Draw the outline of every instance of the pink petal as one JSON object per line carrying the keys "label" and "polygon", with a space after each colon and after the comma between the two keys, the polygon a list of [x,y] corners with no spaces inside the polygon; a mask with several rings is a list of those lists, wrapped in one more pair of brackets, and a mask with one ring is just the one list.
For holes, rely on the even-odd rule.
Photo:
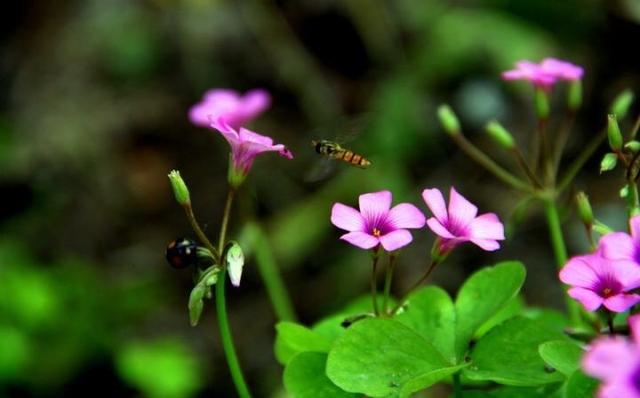
{"label": "pink petal", "polygon": [[408,203],[402,203],[392,207],[387,216],[387,223],[394,228],[402,229],[403,228],[422,228],[425,224],[425,215],[415,206]]}
{"label": "pink petal", "polygon": [[630,227],[631,235],[635,244],[640,247],[640,215],[636,216],[632,217],[629,222]]}
{"label": "pink petal", "polygon": [[623,285],[623,289],[626,291],[640,287],[640,265],[633,261],[625,260],[611,260],[610,269],[615,279],[619,281]]}
{"label": "pink petal", "polygon": [[211,102],[223,104],[230,104],[235,106],[238,102],[240,98],[240,95],[237,91],[229,89],[212,89],[205,92],[203,97],[203,101],[207,102]]}
{"label": "pink petal", "polygon": [[273,140],[269,137],[262,135],[241,127],[239,131],[239,139],[245,142],[250,142],[262,145],[270,148],[273,144]]}
{"label": "pink petal", "polygon": [[365,226],[363,217],[358,211],[353,208],[340,203],[335,203],[332,208],[331,215],[331,222],[339,228],[352,232],[359,231],[363,231]]}
{"label": "pink petal", "polygon": [[497,250],[501,247],[500,246],[499,242],[490,239],[486,239],[470,238],[469,240],[481,248],[486,251],[493,251]]}
{"label": "pink petal", "polygon": [[586,288],[590,288],[598,284],[600,277],[588,263],[597,255],[586,255],[582,256],[576,256],[570,259],[564,266],[559,273],[559,278],[563,283],[578,287]]}
{"label": "pink petal", "polygon": [[359,209],[366,222],[373,224],[376,224],[385,219],[390,208],[392,199],[391,191],[381,191],[379,192],[363,194],[359,196]]}
{"label": "pink petal", "polygon": [[409,244],[412,240],[412,236],[410,232],[404,229],[399,229],[383,235],[379,239],[381,244],[386,251],[393,251],[398,249]]}
{"label": "pink petal", "polygon": [[429,228],[437,235],[443,238],[448,239],[452,239],[456,237],[450,233],[436,218],[432,217],[433,218],[429,218],[426,222]]}
{"label": "pink petal", "polygon": [[239,105],[241,114],[246,121],[254,118],[264,111],[270,106],[271,98],[267,91],[260,89],[254,89],[247,92],[242,98]]}
{"label": "pink petal", "polygon": [[568,295],[578,301],[584,306],[587,311],[593,311],[597,309],[603,303],[603,298],[601,297],[591,290],[579,287],[575,287],[568,290]]}
{"label": "pink petal", "polygon": [[239,102],[239,97],[238,93],[232,90],[220,89],[216,89],[206,92],[202,101],[191,108],[189,112],[189,118],[191,122],[199,126],[209,126],[210,117],[215,119],[221,116],[227,116],[228,114],[236,109]]}
{"label": "pink petal", "polygon": [[452,187],[450,191],[449,204],[448,208],[449,222],[449,226],[456,226],[460,229],[467,227],[474,219],[477,213],[477,207],[469,202],[468,200],[461,195]]}
{"label": "pink petal", "polygon": [[[283,144],[281,149],[278,149],[280,155],[288,159],[293,159],[293,153],[287,148],[286,148]],[[279,146],[281,145],[277,145],[275,146]]]}
{"label": "pink petal", "polygon": [[640,393],[631,375],[627,379],[623,380],[617,380],[604,384],[598,389],[597,396],[599,398],[640,398]]}
{"label": "pink petal", "polygon": [[628,310],[632,306],[640,302],[640,295],[634,294],[620,294],[613,296],[609,297],[604,300],[604,306],[610,310],[616,312],[623,312]]}
{"label": "pink petal", "polygon": [[621,374],[628,372],[636,363],[635,353],[633,348],[626,339],[618,336],[614,337],[607,336],[595,340],[583,357],[582,363],[582,367],[587,374],[605,380],[619,379]]}
{"label": "pink petal", "polygon": [[435,188],[431,189],[426,189],[422,191],[422,196],[425,202],[437,220],[444,224],[447,223],[448,215],[445,202],[442,193],[438,189]]}
{"label": "pink petal", "polygon": [[636,314],[628,317],[627,321],[631,330],[632,335],[635,343],[639,350],[640,348],[640,314]]}
{"label": "pink petal", "polygon": [[518,70],[510,70],[502,73],[501,77],[505,80],[519,80],[527,78],[527,77],[522,71]]}
{"label": "pink petal", "polygon": [[599,250],[602,254],[603,257],[610,259],[634,259],[636,249],[633,238],[629,235],[623,232],[614,232],[603,236],[599,242]]}
{"label": "pink petal", "polygon": [[363,249],[370,249],[378,245],[379,241],[378,238],[363,232],[356,231],[354,232],[350,232],[341,236],[340,238],[354,245]]}
{"label": "pink petal", "polygon": [[503,225],[498,218],[496,214],[492,213],[487,213],[479,216],[474,219],[469,226],[468,229],[470,237],[482,239],[501,240],[505,239],[504,234],[504,229]]}
{"label": "pink petal", "polygon": [[541,68],[546,72],[561,79],[568,80],[578,80],[582,78],[583,72],[583,68],[579,66],[573,64],[569,62],[564,61],[553,58],[545,58],[541,63]]}

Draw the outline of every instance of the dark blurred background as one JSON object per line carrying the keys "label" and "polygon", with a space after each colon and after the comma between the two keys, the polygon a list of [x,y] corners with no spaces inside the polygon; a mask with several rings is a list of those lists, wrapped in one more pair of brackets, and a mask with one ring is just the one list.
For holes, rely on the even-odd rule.
{"label": "dark blurred background", "polygon": [[[367,255],[338,240],[340,232],[329,224],[329,209],[336,200],[355,206],[360,193],[391,188],[395,202],[410,201],[427,210],[419,196],[424,187],[455,187],[484,211],[495,211],[507,222],[520,198],[460,153],[441,131],[434,114],[437,104],[448,101],[457,111],[471,140],[513,169],[512,161],[481,133],[484,123],[495,117],[513,132],[525,151],[534,128],[530,87],[525,83],[504,83],[498,75],[519,59],[563,58],[585,66],[585,101],[567,150],[568,162],[604,124],[607,106],[620,90],[640,84],[640,54],[634,46],[640,37],[640,2],[636,0],[455,0],[308,0],[300,1],[112,0],[40,1],[7,2],[0,19],[0,397],[90,396],[95,397],[227,397],[235,396],[220,346],[212,303],[208,301],[199,327],[190,328],[186,308],[192,273],[171,269],[164,260],[164,247],[175,237],[192,234],[180,208],[174,202],[166,175],[171,168],[179,168],[190,186],[197,215],[212,236],[217,231],[224,201],[228,146],[217,133],[189,125],[186,111],[211,86],[245,90],[260,86],[272,92],[273,106],[250,127],[288,145],[297,156],[291,162],[269,154],[257,160],[232,219],[231,237],[240,237],[244,220],[254,219],[263,226],[300,320],[309,325],[367,291],[370,266]],[[532,207],[510,231],[502,251],[487,254],[472,246],[461,248],[435,274],[433,282],[454,293],[465,277],[476,268],[504,259],[522,259],[529,270],[525,296],[529,304],[561,308],[562,298],[540,208]],[[229,310],[242,364],[256,396],[285,396],[272,348],[276,318],[251,257],[240,288],[229,287]],[[312,138],[336,139],[352,130],[358,132],[349,146],[371,159],[373,166],[365,171],[336,163],[335,171],[317,182],[306,178],[319,161],[309,144]],[[624,228],[624,209],[616,194],[622,183],[615,175],[597,177],[599,150],[575,184],[590,193],[597,215],[617,228]],[[401,294],[423,270],[433,236],[423,230],[414,233],[415,243],[402,252],[393,291]],[[567,210],[565,231],[571,254],[585,249],[586,243],[576,218]],[[553,99],[561,106],[566,87],[558,88]]]}

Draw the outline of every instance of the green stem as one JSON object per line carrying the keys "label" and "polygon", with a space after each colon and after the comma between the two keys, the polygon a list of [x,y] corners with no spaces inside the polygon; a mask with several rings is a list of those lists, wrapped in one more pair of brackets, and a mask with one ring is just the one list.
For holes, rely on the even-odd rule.
{"label": "green stem", "polygon": [[535,174],[529,166],[521,151],[518,147],[514,147],[511,151],[516,160],[518,165],[524,174],[534,186],[538,188],[542,188],[542,184],[538,180]]}
{"label": "green stem", "polygon": [[590,141],[585,148],[567,169],[567,170],[560,180],[557,186],[557,193],[560,193],[565,190],[588,160],[602,143],[606,137],[606,129],[604,129]]}
{"label": "green stem", "polygon": [[[222,344],[232,378],[239,396],[242,398],[250,398],[251,394],[245,381],[236,352],[227,314],[225,293],[226,275],[227,273],[226,264],[223,264],[216,287],[216,307]],[[231,209],[235,192],[232,188],[228,193],[225,205],[219,239],[218,250],[221,254],[225,244],[227,228],[230,217]]]}
{"label": "green stem", "polygon": [[218,264],[220,263],[220,253],[213,245],[201,228],[195,217],[193,210],[190,204],[185,204],[187,205],[183,205],[187,218],[192,228],[196,234],[198,238],[212,254],[214,257],[214,262]]}
{"label": "green stem", "polygon": [[454,141],[468,156],[494,174],[497,178],[516,189],[528,192],[532,191],[531,187],[527,184],[500,166],[466,139],[462,133],[452,134],[451,136]]}
{"label": "green stem", "polygon": [[639,115],[635,122],[630,133],[630,140],[635,140],[636,135],[640,128],[640,117]]}
{"label": "green stem", "polygon": [[457,398],[463,398],[462,384],[461,383],[460,377],[460,373],[458,372],[453,374],[453,381],[454,397]]}
{"label": "green stem", "polygon": [[557,174],[562,158],[562,154],[568,140],[570,133],[575,121],[576,115],[575,111],[567,110],[565,118],[561,128],[560,128],[556,142],[554,148],[553,157],[554,175],[558,175]]}
{"label": "green stem", "polygon": [[547,127],[547,118],[540,118],[538,121],[538,134],[540,135],[541,139],[540,163],[544,178],[543,179],[549,186],[553,185],[555,179],[553,166],[553,162],[551,150],[548,136]]}
{"label": "green stem", "polygon": [[611,336],[615,335],[614,322],[613,318],[613,314],[610,310],[606,309],[605,310],[607,320],[607,324],[609,329],[609,333]]}
{"label": "green stem", "polygon": [[263,281],[268,295],[277,317],[281,321],[296,321],[296,316],[291,301],[284,283],[278,269],[277,263],[265,232],[260,225],[254,222],[248,222],[245,227],[245,233],[249,236],[249,240],[255,251],[255,258],[257,266]]}
{"label": "green stem", "polygon": [[396,256],[390,253],[388,265],[386,270],[384,290],[383,303],[382,309],[383,307],[384,314],[387,314],[387,304],[389,299],[391,283],[392,281],[395,264]]}
{"label": "green stem", "polygon": [[376,317],[380,314],[377,301],[376,277],[377,273],[377,266],[379,258],[379,253],[375,252],[373,256],[373,261],[371,279],[371,292],[373,304],[374,313]]}
{"label": "green stem", "polygon": [[398,302],[394,308],[389,314],[394,315],[399,310],[410,295],[414,291],[426,281],[439,263],[438,261],[432,260],[430,265],[428,269],[425,274],[423,274],[421,278],[412,285],[402,298]]}
{"label": "green stem", "polygon": [[249,390],[244,378],[236,352],[229,324],[226,307],[225,292],[225,285],[227,272],[226,267],[222,267],[218,277],[218,281],[216,285],[216,308],[218,315],[218,320],[221,338],[222,343],[230,372],[238,394],[242,398],[247,398],[251,397]]}
{"label": "green stem", "polygon": [[[557,268],[561,270],[567,261],[568,256],[562,232],[559,214],[558,211],[554,195],[543,199],[546,217],[552,246],[556,262]],[[580,321],[580,310],[576,302],[567,295],[566,298],[566,303],[569,316],[572,325],[577,325]]]}

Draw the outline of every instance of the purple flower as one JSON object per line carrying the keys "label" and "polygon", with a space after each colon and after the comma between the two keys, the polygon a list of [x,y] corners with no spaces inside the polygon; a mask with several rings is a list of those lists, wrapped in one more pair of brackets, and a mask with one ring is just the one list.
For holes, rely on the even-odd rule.
{"label": "purple flower", "polygon": [[331,221],[335,226],[349,232],[341,236],[342,239],[358,247],[365,249],[371,249],[380,245],[387,251],[394,251],[412,242],[412,236],[407,228],[422,228],[425,223],[425,218],[422,212],[412,204],[402,202],[391,209],[392,194],[388,190],[364,194],[359,196],[359,211],[351,207],[338,203],[334,203],[331,214]]}
{"label": "purple flower", "polygon": [[583,75],[583,68],[565,61],[552,58],[545,58],[541,63],[537,64],[530,61],[524,60],[516,62],[516,68],[502,73],[503,80],[527,80],[536,86],[548,90],[559,80],[565,80],[569,81],[580,80]]}
{"label": "purple flower", "polygon": [[631,234],[629,234],[622,232],[616,232],[610,233],[602,237],[599,242],[599,250],[604,258],[616,260],[620,259],[633,261],[640,266],[640,216],[633,216],[629,222]]}
{"label": "purple flower", "polygon": [[640,398],[640,315],[635,315],[628,318],[628,322],[632,333],[632,340],[620,336],[610,337],[601,337],[593,342],[582,360],[582,367],[586,373],[603,381],[598,393],[598,398]]}
{"label": "purple flower", "polygon": [[564,283],[572,286],[568,291],[569,296],[577,300],[589,311],[594,311],[602,305],[613,312],[623,312],[640,301],[640,295],[627,292],[640,286],[640,268],[634,262],[627,260],[612,260],[602,257],[600,251],[592,254],[578,256],[571,258],[559,273],[560,280]]}
{"label": "purple flower", "polygon": [[238,128],[256,117],[270,106],[270,97],[267,91],[259,89],[251,90],[242,95],[235,91],[227,89],[213,89],[206,92],[203,97],[202,101],[192,107],[189,112],[189,118],[192,123],[198,126],[205,127],[209,127],[212,120],[217,120],[222,117],[226,120],[226,123],[234,128]]}
{"label": "purple flower", "polygon": [[282,144],[274,144],[272,139],[241,127],[237,130],[226,122],[228,121],[223,115],[216,120],[212,121],[211,126],[219,131],[231,146],[231,155],[232,167],[230,171],[230,180],[234,186],[238,186],[247,174],[251,168],[255,157],[264,152],[274,151],[289,159],[293,158],[292,153]]}
{"label": "purple flower", "polygon": [[476,217],[477,213],[477,207],[469,202],[452,187],[450,191],[450,201],[447,209],[442,193],[437,189],[425,189],[422,194],[424,200],[434,216],[427,220],[427,224],[432,231],[441,238],[441,252],[446,253],[459,244],[469,241],[488,251],[493,251],[499,249],[500,245],[497,241],[505,239],[503,226],[495,213],[486,213]]}

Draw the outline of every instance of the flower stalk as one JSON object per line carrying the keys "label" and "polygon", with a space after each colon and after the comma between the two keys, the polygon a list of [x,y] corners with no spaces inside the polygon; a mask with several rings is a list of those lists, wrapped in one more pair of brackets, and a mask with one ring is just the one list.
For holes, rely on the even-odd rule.
{"label": "flower stalk", "polygon": [[[230,327],[227,313],[225,291],[227,268],[222,266],[215,293],[216,297],[216,307],[222,344],[232,378],[239,396],[242,398],[249,398],[251,396],[240,365],[236,352]],[[225,244],[227,228],[230,217],[231,209],[235,193],[235,189],[230,189],[226,199],[221,227],[219,237],[218,250],[221,254]]]}

